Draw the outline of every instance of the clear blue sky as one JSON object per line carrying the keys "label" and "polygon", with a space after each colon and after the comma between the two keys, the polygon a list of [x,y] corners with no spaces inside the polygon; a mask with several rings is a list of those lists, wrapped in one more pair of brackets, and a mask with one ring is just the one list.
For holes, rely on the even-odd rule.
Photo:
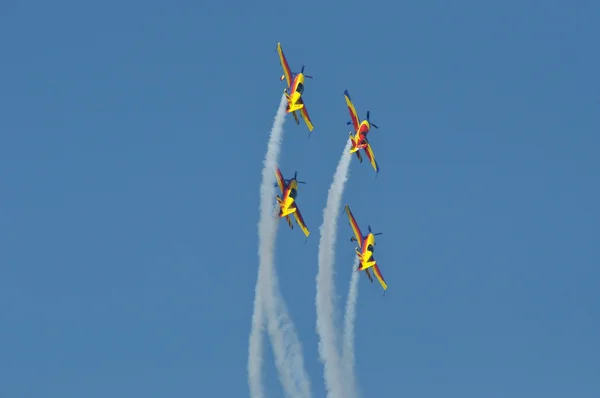
{"label": "clear blue sky", "polygon": [[[592,1],[506,1],[492,5],[474,1],[358,2],[213,2],[106,1],[91,5],[76,1],[3,2],[0,18],[1,77],[0,92],[0,397],[248,397],[246,368],[248,339],[256,278],[259,186],[267,139],[283,88],[275,45],[280,40],[293,70],[304,64],[314,80],[306,82],[305,100],[316,127],[309,141],[306,127],[287,120],[280,167],[287,178],[295,169],[308,184],[301,187],[298,201],[312,234],[306,245],[300,231],[280,226],[277,245],[277,266],[282,290],[301,339],[315,397],[324,397],[322,365],[318,362],[314,299],[318,240],[327,191],[349,131],[343,91],[348,89],[361,116],[369,109],[376,125],[370,139],[382,170],[377,180],[368,163],[351,162],[351,175],[344,196],[361,226],[384,232],[378,240],[378,261],[390,287],[386,298],[361,275],[357,319],[357,372],[363,397],[446,397],[583,398],[600,396],[599,210],[600,57],[597,50],[599,5]],[[341,302],[345,300],[354,248],[348,222],[339,220],[335,285]],[[272,398],[281,394],[269,347],[266,352],[265,381]]]}

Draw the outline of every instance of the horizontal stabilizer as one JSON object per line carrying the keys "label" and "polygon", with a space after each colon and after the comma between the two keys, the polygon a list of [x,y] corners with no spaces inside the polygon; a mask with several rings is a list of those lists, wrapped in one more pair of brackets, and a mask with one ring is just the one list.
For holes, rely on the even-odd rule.
{"label": "horizontal stabilizer", "polygon": [[295,204],[294,203],[294,199],[293,199],[288,196],[288,197],[285,198],[285,201],[281,200],[279,200],[280,206],[282,211],[282,215],[285,216],[289,215],[295,212],[296,212],[297,208]]}
{"label": "horizontal stabilizer", "polygon": [[304,108],[304,104],[302,103],[298,104],[297,102],[295,105],[289,107],[288,113],[296,111],[301,109]]}
{"label": "horizontal stabilizer", "polygon": [[361,262],[361,263],[358,270],[360,271],[365,270],[366,270],[376,264],[376,262],[374,261],[370,261],[366,262]]}
{"label": "horizontal stabilizer", "polygon": [[296,212],[297,208],[295,206],[290,208],[288,207],[284,212],[282,209],[282,214],[283,216],[287,216]]}

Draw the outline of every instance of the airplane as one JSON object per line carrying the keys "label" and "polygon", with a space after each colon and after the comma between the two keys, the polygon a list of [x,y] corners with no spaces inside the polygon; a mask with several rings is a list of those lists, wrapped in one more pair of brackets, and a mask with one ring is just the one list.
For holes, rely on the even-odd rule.
{"label": "airplane", "polygon": [[277,166],[276,171],[277,182],[275,186],[281,188],[282,196],[277,195],[277,200],[280,206],[279,218],[285,217],[291,229],[293,229],[293,227],[290,215],[293,214],[298,224],[308,239],[310,233],[305,223],[296,203],[297,196],[298,184],[305,184],[305,182],[297,180],[297,171],[292,179],[284,179],[284,178],[279,168]]}
{"label": "airplane", "polygon": [[304,75],[304,64],[302,67],[300,73],[292,73],[282,50],[281,43],[278,43],[277,48],[284,73],[279,80],[283,81],[286,78],[288,87],[284,88],[284,93],[288,102],[286,110],[286,113],[292,113],[297,124],[299,124],[299,120],[296,111],[299,110],[310,132],[312,132],[314,127],[307,111],[306,105],[304,103],[302,97],[304,90],[304,82],[305,78],[312,78],[312,76]]}
{"label": "airplane", "polygon": [[351,116],[351,121],[347,122],[347,125],[353,125],[354,129],[354,133],[350,132],[349,134],[352,145],[350,153],[355,153],[362,164],[362,157],[359,151],[360,149],[364,150],[372,166],[378,174],[379,170],[379,167],[377,163],[371,146],[367,138],[371,126],[378,129],[378,126],[370,122],[370,111],[367,111],[365,120],[360,121],[355,108],[349,96],[348,90],[344,90],[345,99]]}
{"label": "airplane", "polygon": [[355,236],[350,238],[351,242],[357,241],[359,246],[355,251],[360,261],[358,271],[365,270],[370,281],[373,282],[372,276],[370,275],[369,268],[373,268],[374,273],[384,290],[384,295],[387,288],[387,284],[383,278],[373,254],[374,252],[375,240],[375,236],[383,234],[381,233],[373,233],[370,225],[368,226],[369,234],[365,236],[361,233],[360,229],[348,205],[346,205],[345,209]]}

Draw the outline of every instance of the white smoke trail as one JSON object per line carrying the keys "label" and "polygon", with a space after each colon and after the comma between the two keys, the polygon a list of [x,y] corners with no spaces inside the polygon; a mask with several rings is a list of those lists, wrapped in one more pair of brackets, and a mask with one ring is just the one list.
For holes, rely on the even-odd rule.
{"label": "white smoke trail", "polygon": [[358,283],[360,274],[357,270],[359,263],[359,258],[355,256],[355,260],[352,266],[352,270],[348,294],[344,319],[344,324],[342,350],[342,364],[344,368],[347,389],[346,397],[351,398],[358,395],[354,370],[355,363],[354,348],[354,329],[356,314],[356,305],[358,293]]}
{"label": "white smoke trail", "polygon": [[[268,239],[269,232],[276,228],[269,216],[269,211],[272,206],[272,200],[274,195],[274,177],[272,171],[273,164],[276,164],[279,153],[282,137],[285,105],[286,103],[285,96],[282,96],[270,135],[267,152],[265,156],[260,191],[260,216],[258,225],[259,239],[259,263],[257,281],[255,289],[255,295],[251,331],[249,341],[248,376],[250,395],[254,398],[264,398],[264,392],[262,381],[263,329],[264,321],[264,299],[262,295],[266,270],[265,264],[270,264],[273,260],[273,239]],[[269,183],[271,179],[273,183]]]}
{"label": "white smoke trail", "polygon": [[259,265],[255,296],[251,331],[249,339],[248,380],[251,398],[264,398],[264,390],[262,383],[262,361],[263,349],[262,328],[266,318],[280,380],[287,397],[310,397],[310,384],[304,367],[300,343],[299,343],[279,290],[274,264],[274,246],[279,220],[274,216],[275,180],[275,171],[281,146],[285,117],[286,98],[282,96],[270,135],[267,152],[265,156],[260,193],[260,217],[258,225],[259,235]]}
{"label": "white smoke trail", "polygon": [[352,141],[348,140],[334,175],[328,194],[326,206],[323,212],[323,221],[319,245],[318,260],[318,271],[316,281],[316,307],[317,319],[316,328],[320,339],[319,344],[319,355],[324,367],[325,386],[329,397],[334,398],[344,398],[344,381],[341,373],[339,353],[336,340],[336,333],[334,323],[334,306],[335,288],[333,282],[333,272],[334,252],[336,238],[337,222],[342,195],[347,179],[351,156],[349,152]]}
{"label": "white smoke trail", "polygon": [[[277,278],[273,271],[272,281],[265,283],[265,300],[264,304],[267,310],[268,326],[269,333],[275,355],[276,366],[279,372],[279,377],[284,388],[284,392],[287,397],[298,398],[306,398],[310,397],[310,383],[309,378],[304,366],[301,343],[298,338],[292,321],[288,313],[287,308],[279,290]],[[271,291],[267,292],[270,287]]]}

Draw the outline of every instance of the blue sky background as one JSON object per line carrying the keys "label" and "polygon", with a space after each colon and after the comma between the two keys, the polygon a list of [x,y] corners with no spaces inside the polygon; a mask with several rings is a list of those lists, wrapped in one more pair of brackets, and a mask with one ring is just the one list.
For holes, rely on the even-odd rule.
{"label": "blue sky background", "polygon": [[[318,240],[327,191],[349,131],[343,91],[348,89],[362,118],[370,108],[372,121],[379,125],[370,138],[382,171],[376,180],[370,165],[353,160],[344,197],[362,227],[385,232],[378,240],[378,261],[390,287],[386,298],[361,275],[357,319],[357,372],[363,397],[600,397],[600,307],[598,291],[600,256],[598,241],[600,60],[597,49],[599,4],[592,1],[417,2],[349,1],[343,5],[324,2],[204,2],[106,1],[92,5],[74,1],[8,1],[1,6],[0,151],[0,395],[4,397],[247,397],[247,347],[256,278],[259,186],[267,139],[283,88],[275,45],[280,40],[293,70],[303,65],[315,79],[306,83],[305,101],[316,127],[310,140],[305,126],[286,121],[280,168],[287,178],[295,169],[308,184],[301,187],[298,203],[313,234],[306,245],[299,230],[280,225],[276,252],[280,284],[301,339],[315,397],[324,397],[323,369],[318,360],[314,302]],[[353,256],[350,227],[340,211],[335,281],[341,305],[345,299]],[[281,394],[269,347],[266,352],[265,383],[272,398]]]}

